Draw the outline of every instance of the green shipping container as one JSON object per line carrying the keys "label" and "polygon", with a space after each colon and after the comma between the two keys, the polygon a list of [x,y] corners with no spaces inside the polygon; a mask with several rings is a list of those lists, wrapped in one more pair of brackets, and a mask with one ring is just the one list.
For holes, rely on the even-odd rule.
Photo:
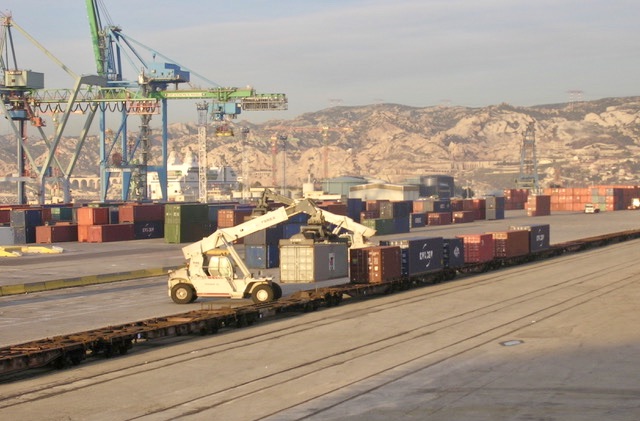
{"label": "green shipping container", "polygon": [[210,235],[211,231],[209,223],[194,223],[189,222],[182,224],[176,224],[164,223],[164,236],[165,242],[174,244],[196,242]]}
{"label": "green shipping container", "polygon": [[179,225],[187,223],[196,224],[204,224],[208,222],[209,210],[207,204],[165,204],[165,223]]}
{"label": "green shipping container", "polygon": [[368,219],[361,221],[361,224],[376,230],[376,236],[383,235],[395,234],[395,226],[394,219],[380,218],[376,219]]}

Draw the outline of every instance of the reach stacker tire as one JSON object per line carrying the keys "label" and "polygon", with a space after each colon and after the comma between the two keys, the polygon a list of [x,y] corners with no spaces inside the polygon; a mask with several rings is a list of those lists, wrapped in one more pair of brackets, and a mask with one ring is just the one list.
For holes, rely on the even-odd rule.
{"label": "reach stacker tire", "polygon": [[252,292],[252,299],[255,304],[266,303],[274,300],[274,290],[270,285],[266,284],[262,284],[255,287]]}
{"label": "reach stacker tire", "polygon": [[172,287],[171,292],[171,297],[174,302],[178,304],[187,304],[193,302],[195,299],[195,294],[193,288],[188,284],[183,283],[179,283]]}

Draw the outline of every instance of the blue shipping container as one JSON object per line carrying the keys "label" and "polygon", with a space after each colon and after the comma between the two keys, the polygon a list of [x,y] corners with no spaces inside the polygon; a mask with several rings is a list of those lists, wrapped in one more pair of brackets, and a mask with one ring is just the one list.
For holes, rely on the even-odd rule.
{"label": "blue shipping container", "polygon": [[443,241],[443,262],[445,268],[456,269],[464,266],[464,243],[463,239],[459,238],[445,238]]}
{"label": "blue shipping container", "polygon": [[413,228],[425,227],[426,225],[426,213],[412,213],[410,217],[410,227]]}
{"label": "blue shipping container", "polygon": [[245,245],[245,260],[247,267],[263,269],[274,268],[279,266],[279,249],[277,244],[275,245]]}

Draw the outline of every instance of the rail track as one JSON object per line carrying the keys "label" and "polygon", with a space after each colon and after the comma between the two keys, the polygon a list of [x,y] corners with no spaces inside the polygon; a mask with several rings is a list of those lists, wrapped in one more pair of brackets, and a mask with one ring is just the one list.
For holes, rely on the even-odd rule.
{"label": "rail track", "polygon": [[[262,320],[271,319],[280,315],[314,311],[321,307],[332,307],[338,305],[345,299],[352,301],[408,289],[414,287],[436,283],[452,278],[452,272],[435,272],[420,279],[399,279],[379,284],[348,284],[299,292],[274,302],[258,305],[249,305],[233,308],[213,308],[204,304],[201,309],[164,317],[154,318],[66,335],[58,336],[0,348],[0,375],[7,379],[9,375],[28,370],[48,366],[60,368],[79,364],[85,360],[126,354],[131,348],[139,344],[159,339],[190,335],[202,335],[213,334],[226,329],[249,326]],[[484,272],[604,246],[640,237],[640,230],[632,230],[553,245],[547,249],[519,257],[493,260],[486,263],[464,266],[461,277],[478,272]],[[431,293],[427,291],[418,298],[423,299]],[[497,276],[491,282],[499,282],[501,278]]]}

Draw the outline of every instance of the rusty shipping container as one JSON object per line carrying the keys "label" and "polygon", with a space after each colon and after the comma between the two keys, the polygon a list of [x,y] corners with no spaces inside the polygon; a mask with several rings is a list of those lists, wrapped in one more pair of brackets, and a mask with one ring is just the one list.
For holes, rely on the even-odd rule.
{"label": "rusty shipping container", "polygon": [[224,228],[233,227],[238,225],[244,222],[246,218],[251,216],[252,210],[250,209],[220,209],[218,212],[218,228]]}
{"label": "rusty shipping container", "polygon": [[468,234],[458,235],[457,238],[463,239],[464,245],[464,257],[465,263],[481,263],[493,260],[494,256],[494,242],[491,234],[483,233],[485,234]]}
{"label": "rusty shipping container", "polygon": [[78,241],[78,225],[60,225],[49,225],[36,227],[36,238],[35,242],[41,244],[48,244],[62,242],[73,242]]}
{"label": "rusty shipping container", "polygon": [[529,232],[520,230],[509,230],[511,231],[493,232],[491,233],[494,241],[494,249],[495,257],[503,258],[507,258],[521,256],[528,254],[530,249],[529,238]]}
{"label": "rusty shipping container", "polygon": [[379,283],[398,279],[402,276],[401,257],[401,252],[399,247],[395,246],[374,246],[363,248],[350,250],[350,264],[349,276],[352,283]]}

